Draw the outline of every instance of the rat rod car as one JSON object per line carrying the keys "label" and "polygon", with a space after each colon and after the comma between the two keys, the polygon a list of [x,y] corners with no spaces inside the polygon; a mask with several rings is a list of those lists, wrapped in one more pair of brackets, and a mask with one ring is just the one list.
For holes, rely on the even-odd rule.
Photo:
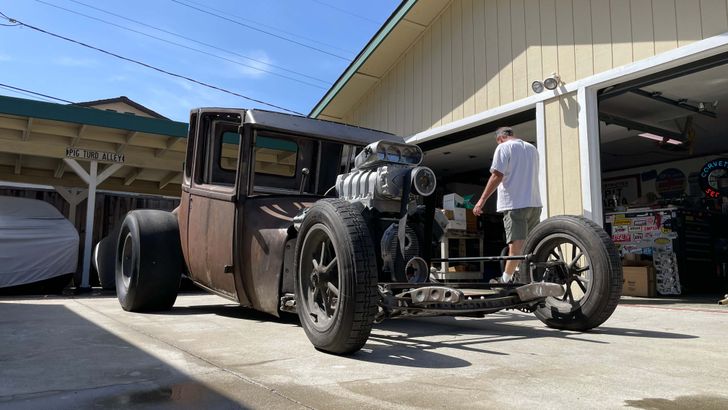
{"label": "rat rod car", "polygon": [[[119,230],[115,264],[118,301],[126,311],[167,310],[173,306],[183,272],[199,286],[243,305],[277,316],[284,312],[297,312],[306,335],[317,349],[336,354],[354,353],[366,343],[374,323],[394,317],[449,315],[480,316],[507,308],[532,312],[549,327],[583,331],[600,325],[613,313],[621,293],[623,271],[613,242],[597,224],[578,216],[555,216],[540,223],[525,241],[524,255],[442,259],[431,257],[431,250],[443,234],[444,218],[434,207],[436,177],[432,170],[421,165],[423,151],[391,134],[331,122],[267,111],[235,109],[198,109],[192,111],[180,206],[175,212],[140,210],[128,212]],[[440,261],[500,261],[508,259],[521,260],[515,283],[491,284],[484,280],[465,283],[435,280],[429,264]]]}

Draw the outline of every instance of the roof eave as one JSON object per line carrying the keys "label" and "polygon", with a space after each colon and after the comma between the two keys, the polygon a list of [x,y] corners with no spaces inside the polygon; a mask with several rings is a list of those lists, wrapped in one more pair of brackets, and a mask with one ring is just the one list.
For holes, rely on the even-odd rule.
{"label": "roof eave", "polygon": [[337,80],[334,84],[314,107],[311,111],[308,116],[313,118],[317,118],[344,87],[352,77],[367,60],[371,55],[381,44],[406,15],[417,2],[419,0],[403,0],[398,7],[352,62]]}

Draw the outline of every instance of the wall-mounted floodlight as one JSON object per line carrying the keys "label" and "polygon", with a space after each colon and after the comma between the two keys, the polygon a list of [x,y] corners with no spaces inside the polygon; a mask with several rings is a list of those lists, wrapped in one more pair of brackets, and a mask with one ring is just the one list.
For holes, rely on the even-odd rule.
{"label": "wall-mounted floodlight", "polygon": [[549,90],[553,90],[557,88],[561,81],[559,75],[555,73],[553,73],[542,81],[537,80],[532,82],[531,86],[532,90],[536,93],[542,93],[545,89]]}
{"label": "wall-mounted floodlight", "polygon": [[545,79],[544,78],[543,84],[545,88],[549,90],[553,90],[557,88],[560,83],[560,77],[557,73],[552,73],[550,76]]}
{"label": "wall-mounted floodlight", "polygon": [[540,93],[544,90],[544,86],[542,82],[537,80],[535,81],[533,81],[531,85],[532,90],[536,93]]}

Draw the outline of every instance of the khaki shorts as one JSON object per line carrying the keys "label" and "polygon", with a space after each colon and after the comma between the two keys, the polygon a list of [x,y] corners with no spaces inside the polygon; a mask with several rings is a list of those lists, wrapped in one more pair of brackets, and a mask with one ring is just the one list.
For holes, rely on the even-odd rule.
{"label": "khaki shorts", "polygon": [[529,208],[523,208],[505,211],[503,220],[506,236],[506,240],[508,244],[516,240],[525,240],[527,236],[540,220],[541,211],[542,207],[531,207]]}

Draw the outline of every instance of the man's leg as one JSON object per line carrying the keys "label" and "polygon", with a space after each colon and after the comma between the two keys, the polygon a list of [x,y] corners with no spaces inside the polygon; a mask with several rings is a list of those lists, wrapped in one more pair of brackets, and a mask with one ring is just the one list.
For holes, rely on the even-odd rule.
{"label": "man's leg", "polygon": [[[518,233],[517,235],[522,235],[524,239],[514,239],[509,244],[509,256],[519,255],[523,255],[523,245],[527,236],[540,221],[541,207],[536,208],[527,208],[515,211],[523,211],[524,221],[526,227],[525,234]],[[512,275],[522,261],[514,260],[510,260],[506,262],[505,273]]]}
{"label": "man's leg", "polygon": [[[508,244],[509,248],[509,256],[521,255],[523,247],[524,240],[515,240]],[[505,267],[505,273],[511,276],[513,275],[517,267],[522,261],[518,260],[507,260]]]}
{"label": "man's leg", "polygon": [[[521,255],[524,241],[528,232],[528,226],[529,208],[508,211],[504,213],[504,227],[506,234],[506,238],[509,248],[509,256]],[[521,262],[516,260],[506,260],[505,270],[502,276],[502,280],[506,282],[511,280],[516,269]]]}

